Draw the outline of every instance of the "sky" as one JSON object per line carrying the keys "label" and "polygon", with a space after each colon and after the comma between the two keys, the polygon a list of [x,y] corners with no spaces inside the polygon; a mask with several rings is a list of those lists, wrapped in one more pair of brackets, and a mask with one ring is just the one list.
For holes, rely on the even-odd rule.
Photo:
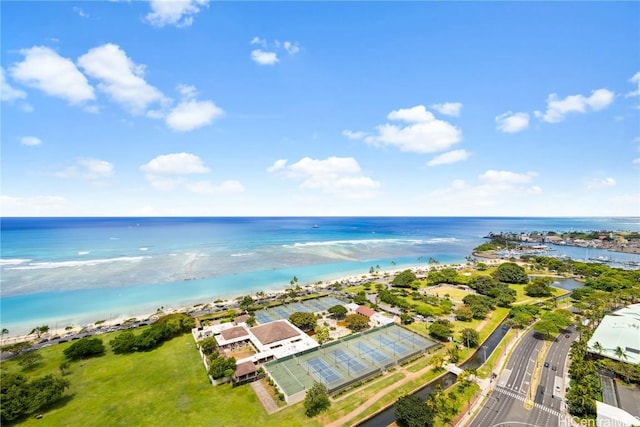
{"label": "sky", "polygon": [[150,1],[1,1],[1,167],[0,216],[640,216],[640,2],[322,2]]}

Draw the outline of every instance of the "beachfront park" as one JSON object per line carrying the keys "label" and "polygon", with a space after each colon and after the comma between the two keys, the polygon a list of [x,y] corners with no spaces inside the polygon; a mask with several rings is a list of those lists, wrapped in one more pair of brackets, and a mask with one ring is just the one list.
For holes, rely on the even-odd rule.
{"label": "beachfront park", "polygon": [[[499,268],[499,264],[471,263],[465,265],[447,266],[435,265],[426,270],[412,272],[417,277],[406,286],[394,286],[393,281],[404,272],[364,274],[357,280],[333,283],[334,288],[300,296],[290,295],[286,298],[246,307],[242,310],[228,310],[196,320],[211,326],[231,324],[245,312],[252,314],[277,312],[274,308],[304,303],[311,306],[323,298],[332,298],[382,313],[395,321],[385,326],[369,325],[361,331],[349,331],[345,337],[332,339],[304,353],[277,358],[260,366],[267,374],[253,382],[234,386],[233,381],[214,386],[206,369],[193,332],[179,334],[146,351],[118,352],[110,344],[132,331],[121,331],[93,336],[104,342],[104,351],[94,356],[70,361],[65,352],[77,342],[69,342],[37,350],[36,362],[24,363],[31,351],[2,362],[2,375],[15,374],[30,382],[51,374],[67,382],[61,400],[3,424],[36,425],[95,425],[98,419],[101,425],[151,425],[181,423],[189,425],[288,425],[354,425],[447,372],[444,368],[447,363],[459,364],[475,353],[489,335],[513,314],[513,308],[535,306],[539,308],[538,318],[558,308],[554,299],[567,291],[551,287],[549,296],[529,296],[523,284],[504,284],[503,291],[514,298],[509,307],[493,306],[483,310],[478,299],[481,295],[473,288],[475,279],[492,276]],[[325,383],[330,393],[330,408],[311,418],[305,414],[304,401],[287,398],[316,382]],[[458,382],[448,392],[459,390],[448,413],[439,415],[439,426],[455,417],[478,390],[476,385]],[[535,318],[524,319],[519,315],[508,333],[475,374],[479,377],[490,375],[492,365],[504,350],[506,343],[516,335],[516,328],[527,327]],[[542,274],[540,267],[523,264],[527,274]],[[143,334],[154,326],[148,325],[137,329],[133,334]],[[401,309],[401,316],[392,316],[391,311]],[[262,396],[256,393],[256,383],[264,392]],[[443,340],[441,325],[448,328]],[[468,310],[472,312],[471,319],[464,316]],[[315,330],[306,334],[313,338]]]}

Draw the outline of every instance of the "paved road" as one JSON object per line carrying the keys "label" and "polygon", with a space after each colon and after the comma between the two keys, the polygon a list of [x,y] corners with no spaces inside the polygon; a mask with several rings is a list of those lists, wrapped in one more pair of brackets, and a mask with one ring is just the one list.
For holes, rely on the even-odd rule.
{"label": "paved road", "polygon": [[[499,378],[496,386],[480,411],[470,424],[471,427],[480,427],[503,426],[513,423],[518,426],[553,427],[558,426],[561,415],[560,411],[562,403],[558,395],[564,396],[563,376],[565,360],[571,342],[576,334],[571,332],[569,339],[565,338],[567,332],[563,332],[549,347],[545,361],[550,366],[541,368],[540,382],[534,397],[534,403],[532,409],[526,409],[525,402],[529,396],[531,383],[539,354],[543,349],[543,341],[533,331],[529,331],[523,336],[518,344],[514,349],[505,368]],[[554,391],[556,384],[560,387],[560,391]]]}

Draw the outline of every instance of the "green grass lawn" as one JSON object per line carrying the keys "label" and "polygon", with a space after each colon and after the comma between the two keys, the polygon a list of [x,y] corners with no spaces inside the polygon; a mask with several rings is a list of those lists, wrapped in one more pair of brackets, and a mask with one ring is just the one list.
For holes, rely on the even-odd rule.
{"label": "green grass lawn", "polygon": [[450,298],[455,301],[463,301],[464,297],[470,294],[470,292],[463,290],[457,288],[452,286],[443,286],[436,288],[427,288],[426,292],[430,294],[434,294],[443,297],[448,294]]}
{"label": "green grass lawn", "polygon": [[[105,356],[72,363],[69,374],[65,376],[71,383],[64,400],[43,413],[43,419],[27,418],[18,424],[26,426],[164,426],[170,425],[197,426],[309,426],[321,425],[316,421],[308,419],[303,412],[302,403],[287,408],[268,416],[249,384],[235,388],[228,385],[213,387],[209,382],[191,334],[187,334],[165,343],[159,348],[150,352],[125,355],[114,355],[109,349]],[[64,359],[62,352],[70,343],[43,349],[44,363],[28,375],[37,377],[50,373],[58,373],[58,366]],[[20,370],[16,361],[10,360],[2,363],[0,367],[7,370]],[[114,334],[101,336],[106,344]]]}

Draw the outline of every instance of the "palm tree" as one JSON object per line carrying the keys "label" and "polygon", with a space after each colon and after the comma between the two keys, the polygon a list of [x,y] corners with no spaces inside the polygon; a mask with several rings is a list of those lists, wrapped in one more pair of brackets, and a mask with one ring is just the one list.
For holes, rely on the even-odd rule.
{"label": "palm tree", "polygon": [[604,349],[602,345],[597,341],[596,341],[593,346],[593,348],[600,356]]}
{"label": "palm tree", "polygon": [[7,335],[9,334],[9,330],[6,328],[2,328],[1,335],[3,337],[5,336],[3,335]]}
{"label": "palm tree", "polygon": [[444,357],[441,353],[437,353],[433,355],[431,359],[431,363],[435,370],[438,370],[442,368],[444,361]]}
{"label": "palm tree", "polygon": [[621,360],[622,359],[627,360],[628,357],[627,356],[624,350],[619,346],[617,346],[614,352],[617,357]]}

